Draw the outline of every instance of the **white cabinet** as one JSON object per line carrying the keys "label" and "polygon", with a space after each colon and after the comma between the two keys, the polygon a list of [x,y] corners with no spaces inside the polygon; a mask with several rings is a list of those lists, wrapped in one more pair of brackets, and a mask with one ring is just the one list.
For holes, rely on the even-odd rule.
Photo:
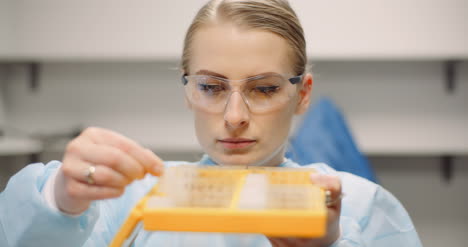
{"label": "white cabinet", "polygon": [[293,0],[292,3],[300,16],[308,39],[309,51],[310,55],[329,60],[338,59],[398,59],[419,60],[457,58],[468,59],[468,1],[464,0],[385,0],[381,1],[369,0],[347,1],[311,1]]}
{"label": "white cabinet", "polygon": [[12,25],[11,23],[12,19],[10,15],[11,13],[11,1],[1,0],[0,1],[0,54],[6,54],[11,51],[11,47],[10,46],[12,38],[11,35],[11,29]]}
{"label": "white cabinet", "polygon": [[2,0],[11,2],[12,7],[11,24],[14,28],[14,47],[4,57],[11,60],[26,58],[45,60],[106,60],[110,59],[125,60],[160,60],[177,58],[181,50],[184,31],[189,24],[196,11],[204,1],[184,1],[180,0],[162,1],[147,0],[133,1],[97,1],[93,0],[73,1],[51,0],[38,1],[30,0]]}
{"label": "white cabinet", "polygon": [[[182,0],[160,1],[149,0],[129,1],[100,1],[90,0],[74,1],[52,0],[1,0],[3,6],[8,6],[8,17],[0,17],[7,20],[0,28],[13,30],[9,40],[14,46],[6,49],[4,44],[0,44],[0,59],[18,60],[25,58],[48,60],[157,60],[176,59],[180,56],[184,34],[196,11],[206,0]],[[468,57],[468,0],[410,0],[378,1],[372,0],[346,1],[290,0],[302,21],[308,40],[308,51],[312,58],[326,60],[341,59],[403,59],[416,60],[457,58],[464,59]],[[0,35],[6,31],[0,30]]]}

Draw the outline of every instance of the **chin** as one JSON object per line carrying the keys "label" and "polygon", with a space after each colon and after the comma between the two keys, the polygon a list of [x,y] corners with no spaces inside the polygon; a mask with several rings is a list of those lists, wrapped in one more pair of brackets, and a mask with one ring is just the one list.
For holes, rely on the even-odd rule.
{"label": "chin", "polygon": [[234,153],[217,153],[213,156],[209,156],[217,163],[223,165],[228,165],[251,166],[275,166],[279,165],[282,161],[284,156],[284,146],[279,146],[276,150],[268,152],[256,152]]}
{"label": "chin", "polygon": [[221,165],[243,166],[247,166],[258,162],[258,158],[254,157],[254,155],[249,153],[239,154],[229,154],[225,153],[221,154],[217,153],[209,156],[217,163]]}

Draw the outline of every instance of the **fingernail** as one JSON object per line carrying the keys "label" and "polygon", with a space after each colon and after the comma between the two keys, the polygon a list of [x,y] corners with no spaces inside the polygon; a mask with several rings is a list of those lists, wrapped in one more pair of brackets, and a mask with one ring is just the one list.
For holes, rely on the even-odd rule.
{"label": "fingernail", "polygon": [[155,173],[156,174],[160,176],[164,173],[163,172],[164,168],[162,166],[158,165],[156,166],[155,167],[154,165],[153,170]]}
{"label": "fingernail", "polygon": [[144,150],[151,158],[149,159],[153,159],[157,162],[155,163],[154,163],[151,169],[153,170],[151,171],[150,172],[150,173],[154,173],[154,175],[158,175],[158,176],[162,175],[163,171],[163,162],[158,156],[154,154],[154,152],[147,148],[145,148]]}

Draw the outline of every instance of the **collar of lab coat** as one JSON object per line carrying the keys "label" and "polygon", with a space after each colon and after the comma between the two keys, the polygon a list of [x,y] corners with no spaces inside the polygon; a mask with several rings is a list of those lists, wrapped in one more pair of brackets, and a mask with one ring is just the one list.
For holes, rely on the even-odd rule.
{"label": "collar of lab coat", "polygon": [[[204,154],[200,161],[197,163],[204,165],[206,165],[215,166],[219,164],[217,164],[206,154]],[[289,159],[285,158],[284,157],[284,161],[278,166],[281,167],[300,167],[300,165],[296,163]]]}

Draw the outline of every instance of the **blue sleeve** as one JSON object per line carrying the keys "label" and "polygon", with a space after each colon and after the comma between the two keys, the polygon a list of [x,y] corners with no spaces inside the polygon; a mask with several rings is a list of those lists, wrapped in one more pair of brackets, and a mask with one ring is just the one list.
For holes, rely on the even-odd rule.
{"label": "blue sleeve", "polygon": [[67,216],[49,207],[43,198],[41,191],[51,173],[58,169],[60,162],[54,161],[45,166],[42,164],[33,164],[26,167],[10,179],[5,190],[0,195],[0,246],[12,247],[47,246],[78,246],[83,246],[86,241],[89,237],[99,216],[98,206],[94,204],[85,212],[80,217],[73,217]]}
{"label": "blue sleeve", "polygon": [[332,245],[332,247],[346,247],[375,246],[384,247],[405,246],[418,247],[422,246],[417,233],[411,220],[407,212],[398,200],[389,192],[380,186],[352,175],[344,173],[340,173],[345,196],[343,200],[342,214],[340,218],[341,236],[339,240]]}
{"label": "blue sleeve", "polygon": [[108,246],[115,236],[120,228],[127,218],[134,207],[149,191],[153,187],[157,180],[154,176],[147,174],[144,179],[135,181],[125,188],[125,192],[121,197],[117,198],[99,201],[100,216],[94,228],[92,233],[84,246]]}
{"label": "blue sleeve", "polygon": [[156,178],[150,175],[127,186],[124,194],[118,198],[93,202],[88,210],[78,217],[67,216],[47,204],[41,193],[42,189],[50,175],[58,169],[61,163],[56,160],[46,165],[40,164],[29,165],[11,178],[4,192],[0,193],[0,247],[28,247],[32,246],[67,247],[82,247],[106,246],[110,243],[129,213],[135,205],[155,184]]}

